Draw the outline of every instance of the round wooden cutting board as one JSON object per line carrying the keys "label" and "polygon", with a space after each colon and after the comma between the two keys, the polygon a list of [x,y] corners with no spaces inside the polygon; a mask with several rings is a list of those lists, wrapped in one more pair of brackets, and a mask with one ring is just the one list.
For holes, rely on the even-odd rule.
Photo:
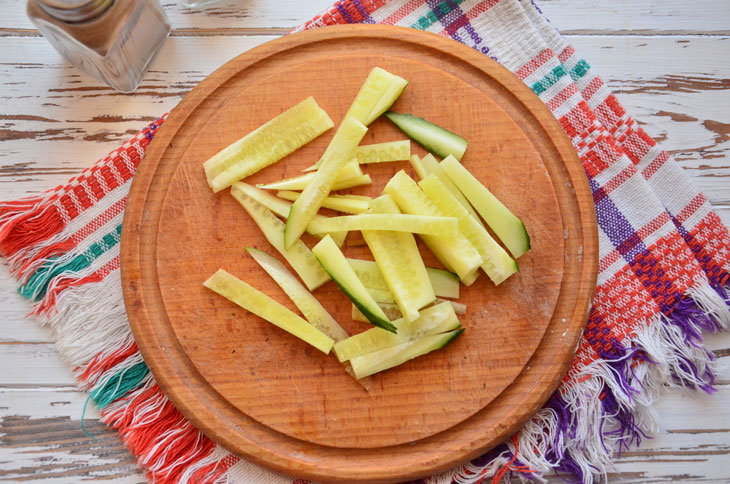
{"label": "round wooden cutting board", "polygon": [[[340,482],[399,481],[428,475],[476,456],[505,439],[546,401],[567,369],[583,329],[596,278],[597,239],[592,200],[584,172],[567,137],[545,106],[521,81],[486,56],[450,40],[416,30],[358,24],[296,34],[264,44],[227,63],[190,92],[157,133],[135,179],[128,202],[122,233],[122,276],[128,315],[139,347],[154,376],[177,408],[201,430],[231,451],[266,466],[297,477]],[[295,311],[294,305],[243,250],[248,245],[280,257],[227,190],[215,194],[208,188],[201,164],[216,152],[310,95],[338,124],[371,69],[377,65],[411,82],[392,109],[419,115],[470,140],[462,163],[525,222],[533,248],[518,260],[521,271],[496,288],[484,274],[470,288],[462,286],[459,300],[469,308],[461,319],[466,332],[448,347],[367,379],[367,390],[347,374],[332,354],[326,355],[202,287],[202,282],[222,267]],[[318,159],[335,131],[329,131],[303,148],[246,180],[252,184],[295,176]],[[330,282],[313,293],[350,334],[366,330],[369,325],[351,320],[351,302]],[[402,168],[415,177],[406,161],[362,166],[374,183],[350,192],[378,196],[389,177]],[[372,124],[362,144],[406,138],[383,117]],[[349,233],[343,250],[347,256],[373,259],[359,233]],[[425,264],[440,267],[435,258],[422,246]],[[302,239],[311,247],[316,239],[306,236]],[[413,152],[426,153],[412,142]]]}

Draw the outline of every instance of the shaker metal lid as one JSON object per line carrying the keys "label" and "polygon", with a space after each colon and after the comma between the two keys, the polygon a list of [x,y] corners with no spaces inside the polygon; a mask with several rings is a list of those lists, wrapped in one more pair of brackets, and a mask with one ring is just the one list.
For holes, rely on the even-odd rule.
{"label": "shaker metal lid", "polygon": [[89,20],[101,14],[111,6],[114,0],[35,0],[41,6],[44,11],[53,17],[68,22],[80,22]]}

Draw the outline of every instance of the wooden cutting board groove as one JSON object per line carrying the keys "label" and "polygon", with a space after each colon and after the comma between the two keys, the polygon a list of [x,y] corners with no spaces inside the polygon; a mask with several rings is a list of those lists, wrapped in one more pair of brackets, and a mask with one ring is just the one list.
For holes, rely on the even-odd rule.
{"label": "wooden cutting board groove", "polygon": [[[502,441],[543,404],[565,372],[579,340],[595,285],[597,252],[596,226],[589,186],[569,140],[542,102],[517,78],[484,55],[448,39],[410,29],[359,25],[328,28],[288,36],[262,45],[226,63],[186,96],[155,136],[133,184],[124,221],[122,239],[122,277],[128,315],[141,352],[163,390],[182,413],[209,436],[235,453],[287,474],[324,481],[399,481],[431,474],[475,456]],[[227,191],[214,195],[207,186],[201,165],[208,157],[311,94],[338,124],[370,69],[377,65],[412,81],[393,109],[414,113],[458,133],[471,142],[462,163],[525,221],[534,248],[519,260],[520,272],[496,288],[483,275],[472,287],[462,289],[461,301],[469,307],[462,321],[467,330],[452,346],[373,377],[369,393],[349,376],[336,361],[201,287],[202,282],[220,266],[294,309],[290,301],[242,249],[250,245],[278,256]],[[334,130],[246,180],[252,184],[295,175],[319,158]],[[368,327],[350,320],[350,302],[330,283],[314,292],[330,312],[353,334]],[[374,185],[352,189],[353,193],[376,195],[396,170],[413,171],[403,162],[364,166]],[[363,144],[401,139],[405,136],[382,118],[371,125]],[[349,234],[344,250],[347,256],[371,258],[359,233]],[[424,247],[427,265],[439,265]],[[426,154],[413,143],[415,153]]]}

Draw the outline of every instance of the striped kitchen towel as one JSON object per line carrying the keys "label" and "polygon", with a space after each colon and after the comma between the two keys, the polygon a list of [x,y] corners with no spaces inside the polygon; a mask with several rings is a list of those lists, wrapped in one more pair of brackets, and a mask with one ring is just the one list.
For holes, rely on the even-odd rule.
{"label": "striped kitchen towel", "polygon": [[[651,406],[664,385],[712,391],[712,356],[702,345],[702,333],[730,327],[729,299],[730,235],[708,203],[674,161],[639,127],[593,70],[544,17],[537,6],[528,0],[342,0],[297,30],[346,23],[384,23],[430,31],[468,45],[493,58],[522,79],[551,110],[575,145],[592,190],[599,228],[600,255],[598,285],[584,336],[567,375],[548,403],[509,440],[478,459],[425,480],[436,483],[473,483],[513,476],[535,480],[552,471],[588,483],[608,472],[614,452],[638,443],[656,429]],[[81,390],[89,391],[105,422],[115,428],[153,481],[157,483],[289,483],[293,480],[270,472],[226,452],[190,425],[163,395],[138,352],[126,318],[119,274],[120,225],[131,181],[149,143],[163,121],[163,117],[66,185],[34,198],[0,204],[0,247],[19,283],[19,291],[34,303],[34,314],[53,330],[59,352],[74,369]]]}

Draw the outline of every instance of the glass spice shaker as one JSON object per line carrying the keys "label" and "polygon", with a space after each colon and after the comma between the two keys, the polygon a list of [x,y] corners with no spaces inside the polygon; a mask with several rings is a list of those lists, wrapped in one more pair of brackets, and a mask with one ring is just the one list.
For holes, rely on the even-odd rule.
{"label": "glass spice shaker", "polygon": [[134,91],[139,84],[149,62],[170,33],[170,26],[158,0],[27,0],[27,14],[31,21],[61,55],[74,65],[119,91],[126,93]]}

